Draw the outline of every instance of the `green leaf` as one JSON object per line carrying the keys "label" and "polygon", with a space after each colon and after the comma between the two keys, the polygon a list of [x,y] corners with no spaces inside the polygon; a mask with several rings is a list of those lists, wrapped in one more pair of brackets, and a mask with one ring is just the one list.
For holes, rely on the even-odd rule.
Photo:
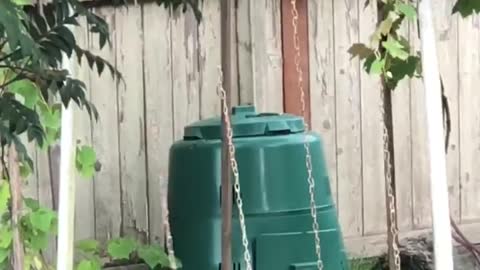
{"label": "green leaf", "polygon": [[382,73],[385,65],[385,59],[375,59],[372,63],[369,70],[369,73],[373,75],[378,75]]}
{"label": "green leaf", "polygon": [[99,261],[97,260],[93,260],[85,259],[81,261],[79,261],[81,262],[77,265],[76,270],[101,270],[101,265]]}
{"label": "green leaf", "polygon": [[153,269],[157,266],[161,266],[164,267],[169,266],[169,261],[168,257],[164,251],[159,247],[153,246],[143,246],[145,247],[141,247],[138,251],[138,256],[145,261],[145,262],[149,267]]}
{"label": "green leaf", "polygon": [[474,13],[479,13],[480,11],[480,1],[476,0],[458,0],[454,6],[452,12],[453,13],[460,13],[462,17],[466,17],[471,15]]}
{"label": "green leaf", "polygon": [[2,266],[1,264],[5,262],[8,258],[10,254],[11,250],[9,249],[1,249],[0,247],[0,266]]}
{"label": "green leaf", "polygon": [[39,230],[43,232],[47,232],[51,231],[51,230],[54,225],[55,220],[56,222],[56,213],[49,209],[45,208],[40,208],[30,214],[30,221],[33,227],[34,228]]}
{"label": "green leaf", "polygon": [[10,198],[11,198],[10,189],[9,183],[5,180],[0,180],[0,216],[8,210],[8,206]]}
{"label": "green leaf", "polygon": [[0,249],[6,249],[11,246],[13,236],[11,228],[8,226],[0,226]]}
{"label": "green leaf", "polygon": [[30,247],[35,250],[38,251],[43,250],[46,248],[47,248],[49,241],[49,235],[46,233],[45,233],[34,231],[35,234],[30,236]]}
{"label": "green leaf", "polygon": [[113,259],[129,259],[130,254],[136,249],[137,245],[137,244],[134,240],[130,239],[119,238],[117,239],[112,240],[108,243],[107,250],[107,251],[109,255]]}
{"label": "green leaf", "polygon": [[93,148],[88,146],[82,146],[81,148],[77,148],[77,161],[78,161],[83,165],[94,165],[96,161],[96,154]]}
{"label": "green leaf", "polygon": [[24,198],[24,202],[27,207],[31,210],[34,211],[38,210],[40,208],[40,204],[39,204],[38,200],[37,200],[30,198]]}
{"label": "green leaf", "polygon": [[362,60],[374,54],[374,51],[366,46],[365,44],[359,43],[355,43],[349,48],[348,52],[351,56],[352,58],[359,57],[360,60]]}
{"label": "green leaf", "polygon": [[382,21],[379,26],[378,30],[379,30],[381,34],[386,35],[388,35],[389,34],[392,27],[394,20],[390,17],[388,17]]}
{"label": "green leaf", "polygon": [[77,169],[83,177],[87,178],[91,178],[94,176],[95,170],[95,164],[97,160],[96,155],[96,154],[93,148],[88,146],[83,146],[80,148],[77,147],[76,156],[76,165]]}
{"label": "green leaf", "polygon": [[401,13],[408,19],[411,20],[415,20],[417,16],[417,13],[415,7],[410,4],[401,2],[399,4],[398,1],[395,5],[396,9]]}
{"label": "green leaf", "polygon": [[12,0],[14,4],[15,3],[17,5],[23,6],[24,5],[32,5],[33,1],[34,0]]}
{"label": "green leaf", "polygon": [[99,251],[100,245],[98,241],[94,240],[84,240],[77,242],[76,247],[76,248],[86,253],[98,253]]}
{"label": "green leaf", "polygon": [[23,161],[20,165],[20,173],[22,178],[25,179],[32,174],[32,169],[28,163],[24,162]]}
{"label": "green leaf", "polygon": [[386,41],[383,42],[382,45],[385,48],[389,55],[390,55],[394,58],[399,58],[397,59],[405,60],[408,58],[409,54],[406,50],[405,52],[404,46],[398,41],[390,35],[389,35]]}

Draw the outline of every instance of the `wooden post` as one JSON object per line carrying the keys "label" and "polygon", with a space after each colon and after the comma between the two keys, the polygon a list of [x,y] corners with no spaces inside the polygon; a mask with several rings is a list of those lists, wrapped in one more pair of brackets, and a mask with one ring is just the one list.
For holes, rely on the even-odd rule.
{"label": "wooden post", "polygon": [[[236,31],[235,8],[234,0],[221,0],[221,53],[223,77],[223,86],[226,92],[227,107],[231,108],[231,94],[235,83],[237,62],[236,45]],[[232,245],[231,241],[232,229],[232,190],[231,171],[226,134],[226,126],[223,127],[222,162],[222,187],[221,191],[222,223],[222,259],[221,270],[232,270]],[[224,123],[224,114],[222,113],[222,123]],[[222,104],[222,112],[224,108]]]}
{"label": "wooden post", "polygon": [[430,162],[430,182],[433,225],[435,270],[453,270],[452,245],[450,219],[448,186],[446,164],[446,155],[444,149],[445,142],[444,137],[441,84],[438,66],[435,31],[433,23],[431,0],[421,0],[418,7],[419,15],[419,26],[421,41],[422,66],[427,120],[428,143]]}
{"label": "wooden post", "polygon": [[311,127],[309,79],[309,45],[308,22],[308,0],[297,0],[298,20],[298,24],[297,28],[300,50],[300,66],[302,69],[302,78],[304,83],[305,99],[306,104],[305,115],[301,115],[300,90],[298,87],[298,74],[296,70],[295,59],[296,52],[294,45],[294,31],[292,23],[292,9],[291,0],[282,0],[281,16],[282,28],[283,67],[284,101],[284,108],[285,112],[290,113],[304,117],[306,122]]}
{"label": "wooden post", "polygon": [[[61,117],[61,134],[60,165],[59,195],[58,202],[58,227],[57,250],[57,270],[69,270],[73,269],[74,263],[73,257],[74,241],[75,193],[74,161],[75,149],[73,137],[74,119],[73,108],[74,104],[71,101],[68,107],[63,106]],[[64,53],[62,60],[63,68],[67,70],[72,74],[73,66],[72,58],[68,58]],[[71,6],[69,10],[71,13]]]}

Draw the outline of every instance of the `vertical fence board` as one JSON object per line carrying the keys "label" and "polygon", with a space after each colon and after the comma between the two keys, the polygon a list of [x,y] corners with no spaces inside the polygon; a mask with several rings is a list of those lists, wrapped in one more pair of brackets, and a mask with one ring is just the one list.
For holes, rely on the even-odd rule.
{"label": "vertical fence board", "polygon": [[[49,158],[47,150],[43,150],[37,149],[36,154],[36,176],[38,183],[38,198],[39,202],[42,206],[54,209],[54,200],[53,195],[52,188],[55,183],[52,183],[52,179],[50,171],[50,165]],[[49,237],[49,243],[45,251],[44,255],[46,260],[51,263],[55,263],[56,253],[56,237]]]}
{"label": "vertical fence board", "polygon": [[[100,116],[97,122],[92,123],[92,136],[93,146],[96,152],[98,160],[101,166],[100,170],[96,173],[94,182],[95,198],[95,216],[96,238],[101,241],[105,241],[120,236],[122,222],[119,153],[119,126],[116,82],[107,69],[100,77],[94,72],[91,76],[91,97],[92,101],[97,108]],[[98,36],[93,34],[90,46],[91,51],[100,56],[114,65],[116,61],[115,53],[116,49],[115,13],[115,9],[111,7],[107,7],[96,10],[96,14],[102,17],[111,27],[111,44],[107,44],[104,48],[100,50]],[[129,72],[126,70],[119,70],[122,72]]]}
{"label": "vertical fence board", "polygon": [[[95,237],[95,212],[93,183],[92,178],[86,179],[77,172],[75,172],[76,189],[75,200],[75,240],[87,239],[91,239]],[[86,110],[80,109],[76,104],[72,102],[72,108],[74,112],[74,139],[77,147],[87,146],[91,146],[92,139],[91,134],[91,122]],[[90,82],[90,76],[87,59],[84,56],[80,65],[75,54],[71,59],[73,62],[73,75],[77,78],[85,83],[87,87],[86,92],[86,97],[90,99],[90,93],[91,89]],[[85,27],[87,26],[86,19],[82,18],[79,22],[81,27],[76,28],[75,35],[77,43],[81,48],[88,48],[89,42],[89,35]]]}
{"label": "vertical fence board", "polygon": [[252,47],[253,45],[251,33],[251,21],[250,17],[251,15],[250,10],[251,0],[238,0],[236,12],[237,16],[237,38],[238,46],[237,44],[238,66],[238,74],[239,104],[254,103],[253,80],[253,62]]}
{"label": "vertical fence board", "polygon": [[38,180],[36,176],[37,165],[36,162],[36,149],[37,145],[34,141],[30,142],[29,143],[27,137],[28,136],[24,135],[20,137],[23,143],[24,143],[28,153],[34,164],[33,165],[34,167],[32,173],[25,179],[23,179],[22,188],[24,197],[35,199],[38,199]]}
{"label": "vertical fence board", "polygon": [[446,0],[444,1],[434,1],[433,7],[437,39],[437,46],[440,74],[443,81],[445,93],[449,105],[451,121],[451,131],[449,141],[447,156],[447,174],[449,186],[450,213],[455,220],[459,220],[460,216],[460,208],[459,185],[460,178],[459,171],[459,130],[458,115],[459,111],[458,102],[458,48],[457,49],[458,15],[451,16],[451,11],[456,1],[452,0]]}
{"label": "vertical fence board", "polygon": [[[218,78],[219,74],[218,67],[220,64],[221,58],[220,41],[221,36],[220,29],[221,18],[220,13],[220,0],[211,0],[202,2],[202,14],[206,19],[202,21],[198,27],[199,61],[199,78],[200,104],[200,118],[206,118],[219,115],[220,111],[220,100],[217,94],[216,88],[218,84]],[[238,88],[231,89],[232,104],[238,104]]]}
{"label": "vertical fence board", "polygon": [[252,46],[253,82],[253,99],[258,111],[262,111],[283,112],[282,52],[281,39],[282,34],[281,25],[281,0],[250,0],[250,18]]}
{"label": "vertical fence board", "polygon": [[[424,87],[421,79],[411,79],[411,102],[412,150],[412,172],[413,194],[413,224],[416,229],[425,228],[431,226],[431,206],[430,197],[429,174],[429,159],[427,149],[427,139],[426,120],[424,94]],[[418,36],[418,30],[416,22],[410,23],[410,39],[414,51],[420,51],[420,42]]]}
{"label": "vertical fence board", "polygon": [[[172,88],[171,81],[172,77],[171,40],[171,29],[169,12],[163,6],[159,6],[155,4],[145,4],[144,9],[144,39],[145,49],[144,53],[145,89],[146,101],[145,99],[147,147],[149,201],[150,239],[151,243],[163,244],[164,237],[163,232],[163,217],[164,213],[161,207],[166,194],[165,190],[167,182],[168,172],[168,163],[169,149],[173,140],[172,97]],[[159,32],[164,34],[158,35]]]}
{"label": "vertical fence board", "polygon": [[478,160],[480,160],[480,109],[480,96],[478,90],[478,74],[480,74],[480,54],[478,48],[480,40],[480,18],[477,16],[472,16],[468,18],[459,20],[459,30],[458,39],[466,42],[459,43],[462,47],[459,51],[459,72],[460,114],[460,124],[461,186],[461,221],[469,221],[480,218],[480,204],[478,199],[480,195],[480,172],[478,164]]}
{"label": "vertical fence board", "polygon": [[343,1],[334,1],[335,48],[336,48],[335,63],[336,72],[335,76],[336,88],[336,116],[337,138],[337,149],[338,205],[339,217],[345,236],[362,235],[362,176],[361,159],[361,123],[360,114],[359,63],[357,59],[351,59],[347,52],[349,48],[353,43],[357,43],[359,38],[358,25],[359,18],[358,1],[354,0],[347,0]]}
{"label": "vertical fence board", "polygon": [[[392,92],[393,135],[394,137],[394,149],[395,183],[396,201],[398,214],[397,217],[397,226],[402,232],[407,231],[413,228],[412,181],[412,149],[411,126],[410,95],[410,83],[407,79],[403,79],[399,84],[396,90]],[[408,24],[400,29],[404,37],[409,38],[409,33]]]}
{"label": "vertical fence board", "polygon": [[[379,78],[367,74],[361,67],[360,74],[361,112],[362,167],[363,213],[363,234],[371,234],[386,232],[386,211],[379,211],[379,207],[385,206],[385,189],[384,166],[383,137],[382,106],[381,91],[383,91]],[[360,8],[359,22],[360,43],[369,44],[371,33],[375,32],[377,17],[377,8],[375,4]]]}
{"label": "vertical fence board", "polygon": [[335,90],[335,82],[334,53],[335,51],[333,30],[333,8],[332,1],[312,1],[308,3],[309,15],[309,36],[310,43],[309,47],[310,63],[310,96],[312,129],[321,134],[325,148],[328,166],[331,190],[336,204],[337,200],[337,184],[336,161],[336,141]]}
{"label": "vertical fence board", "polygon": [[117,33],[117,39],[116,56],[118,68],[123,72],[125,83],[119,81],[118,88],[119,111],[120,161],[122,192],[123,224],[123,232],[145,241],[148,233],[148,206],[144,126],[144,102],[142,64],[142,26],[141,7],[137,6],[121,7],[116,10],[115,29]]}
{"label": "vertical fence board", "polygon": [[173,14],[172,21],[172,68],[173,90],[173,111],[174,139],[180,139],[183,135],[183,130],[185,126],[197,120],[200,114],[198,84],[198,29],[197,24],[192,12],[183,13],[178,11]]}

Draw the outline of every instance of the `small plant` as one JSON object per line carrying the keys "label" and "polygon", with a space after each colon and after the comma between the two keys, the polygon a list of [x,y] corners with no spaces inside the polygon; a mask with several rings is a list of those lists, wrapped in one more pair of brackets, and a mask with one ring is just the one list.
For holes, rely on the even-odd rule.
{"label": "small plant", "polygon": [[[130,238],[116,238],[108,242],[104,248],[97,240],[86,240],[78,242],[76,246],[78,257],[78,262],[76,270],[99,270],[102,266],[102,261],[106,258],[109,260],[105,263],[105,266],[110,266],[123,265],[127,263],[145,263],[151,269],[155,269],[159,268],[164,269],[173,269],[168,256],[164,251],[162,247],[155,245],[144,245]],[[175,261],[177,267],[181,267],[180,263],[176,258]]]}

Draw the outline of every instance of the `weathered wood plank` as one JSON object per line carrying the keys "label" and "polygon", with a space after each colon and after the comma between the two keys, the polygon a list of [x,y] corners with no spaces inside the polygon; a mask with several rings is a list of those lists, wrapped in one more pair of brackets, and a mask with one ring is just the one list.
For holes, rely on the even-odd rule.
{"label": "weathered wood plank", "polygon": [[[386,216],[386,211],[378,211],[385,206],[385,193],[383,128],[382,112],[383,108],[381,95],[382,87],[380,80],[376,77],[371,76],[362,69],[360,75],[361,111],[361,128],[362,150],[363,206],[363,233],[367,235],[385,232],[387,227]],[[359,23],[360,43],[369,44],[371,33],[375,32],[377,17],[377,9],[376,5],[369,5],[364,8],[360,8]]]}
{"label": "weathered wood plank", "polygon": [[[394,140],[394,155],[395,177],[396,203],[398,212],[397,219],[397,226],[402,232],[407,231],[413,228],[412,183],[412,149],[411,126],[410,95],[410,83],[408,79],[404,79],[399,84],[395,90],[391,94],[392,102],[393,132]],[[404,37],[409,38],[409,33],[408,24],[400,29]]]}
{"label": "weathered wood plank", "polygon": [[[283,98],[284,112],[297,115],[304,117],[306,123],[311,126],[311,98],[309,66],[309,39],[308,26],[309,22],[308,11],[308,0],[302,0],[296,1],[295,7],[298,17],[295,22],[296,28],[294,25],[293,7],[290,0],[282,0],[281,13],[283,73]],[[297,62],[301,72],[297,72]],[[304,102],[302,106],[302,90]],[[298,39],[298,44],[294,41]]]}
{"label": "weathered wood plank", "polygon": [[178,11],[173,14],[172,21],[172,68],[173,90],[173,110],[174,140],[179,139],[183,137],[183,130],[185,126],[199,119],[200,113],[200,107],[198,85],[198,27],[192,12],[183,13]]}
{"label": "weathered wood plank", "polygon": [[251,29],[250,8],[251,0],[238,0],[237,7],[237,38],[238,68],[238,79],[239,103],[243,104],[252,103],[254,102],[253,79],[253,63],[252,46]]}
{"label": "weathered wood plank", "polygon": [[[100,117],[97,122],[92,124],[92,136],[93,146],[96,152],[98,161],[101,166],[100,170],[96,173],[94,182],[95,196],[95,216],[96,238],[102,242],[119,236],[121,231],[122,216],[121,207],[120,173],[119,162],[119,126],[117,96],[117,85],[108,70],[105,70],[101,77],[96,73],[91,73],[91,99],[99,112]],[[90,48],[93,52],[102,57],[111,63],[115,64],[116,39],[115,22],[115,9],[110,7],[100,8],[94,11],[101,17],[111,26],[111,44],[108,44],[100,51],[98,36],[94,35],[91,40]],[[128,70],[121,70],[121,72],[128,72]]]}
{"label": "weathered wood plank", "polygon": [[33,163],[34,168],[30,168],[33,170],[31,174],[25,179],[23,179],[22,188],[23,196],[26,197],[34,199],[38,199],[38,180],[36,176],[37,165],[36,162],[36,143],[32,142],[28,142],[27,136],[22,134],[21,139],[23,143],[24,143],[28,153],[34,164]]}
{"label": "weathered wood plank", "polygon": [[480,96],[478,93],[478,74],[480,74],[480,53],[478,49],[478,45],[480,41],[480,17],[476,16],[472,16],[468,18],[459,20],[459,28],[458,39],[466,42],[461,43],[462,48],[458,50],[460,55],[458,60],[459,68],[459,104],[461,104],[459,110],[460,118],[460,146],[461,166],[460,170],[461,176],[461,219],[463,222],[478,219],[480,215],[480,205],[479,201],[480,191],[480,172],[478,164],[478,160],[480,160],[480,151],[479,147],[480,143]]}
{"label": "weathered wood plank", "polygon": [[[155,4],[144,5],[144,39],[145,49],[144,54],[145,92],[146,98],[145,102],[146,120],[147,156],[148,170],[147,172],[148,178],[150,234],[150,240],[152,243],[163,244],[163,214],[162,203],[165,198],[162,196],[167,194],[165,190],[168,179],[168,165],[169,149],[173,139],[172,91],[171,27],[169,12]],[[160,31],[164,35],[157,35]]]}
{"label": "weathered wood plank", "polygon": [[[85,179],[76,171],[75,178],[76,183],[75,206],[75,240],[87,239],[91,239],[95,237],[95,216],[94,201],[93,178]],[[77,147],[90,146],[92,141],[91,134],[91,121],[86,111],[79,108],[76,104],[72,103],[74,114],[74,139]],[[86,92],[86,97],[89,98],[90,94],[90,74],[85,56],[80,66],[78,63],[77,56],[73,54],[72,59],[73,63],[73,75],[77,78],[85,83],[87,87]],[[82,26],[75,29],[75,37],[78,45],[83,48],[88,48],[89,40],[89,35],[86,28],[86,19],[82,17],[78,23]]]}
{"label": "weathered wood plank", "polygon": [[310,53],[310,95],[312,130],[321,134],[324,144],[327,159],[331,189],[333,197],[337,203],[337,181],[336,158],[336,141],[335,90],[334,45],[333,26],[332,22],[333,18],[333,8],[332,1],[311,1],[308,6],[309,12],[309,37],[310,43],[309,47]]}
{"label": "weathered wood plank", "polygon": [[[411,104],[412,150],[412,157],[413,209],[413,220],[414,228],[419,229],[431,226],[431,204],[430,197],[429,174],[429,159],[427,150],[427,141],[426,118],[424,96],[424,86],[421,79],[412,79],[410,84],[411,90]],[[413,51],[419,51],[420,43],[418,36],[418,31],[416,21],[410,24],[410,38]]]}
{"label": "weathered wood plank", "polygon": [[148,210],[146,166],[144,108],[142,46],[142,15],[140,6],[129,6],[128,9],[121,7],[116,9],[115,29],[117,34],[116,55],[118,69],[123,72],[125,83],[119,82],[118,87],[120,163],[122,196],[123,232],[142,240],[148,240]]}
{"label": "weathered wood plank", "polygon": [[[220,0],[211,0],[202,2],[201,7],[202,14],[207,19],[202,21],[198,27],[198,35],[199,73],[200,109],[200,118],[206,118],[219,115],[220,111],[220,100],[217,94],[216,88],[218,84],[218,78],[219,74],[218,69],[221,59],[220,41],[221,37],[220,28]],[[233,84],[234,88],[230,89],[233,104],[238,104],[238,84]],[[237,66],[233,67],[234,71]],[[233,81],[237,81],[236,77]]]}
{"label": "weathered wood plank", "polygon": [[248,102],[253,102],[256,106],[258,111],[262,111],[283,112],[282,51],[281,40],[282,36],[281,23],[281,0],[250,0],[250,18],[252,46],[253,86],[253,100]]}
{"label": "weathered wood plank", "polygon": [[458,26],[458,15],[452,16],[451,11],[455,2],[454,0],[446,0],[444,1],[436,1],[432,2],[436,29],[438,54],[440,55],[439,59],[439,67],[449,105],[451,121],[451,131],[449,141],[447,156],[447,166],[449,189],[450,211],[455,220],[460,220],[460,173],[459,169],[460,165],[459,146],[459,127],[458,118],[459,114],[458,99],[458,42],[457,38]]}
{"label": "weathered wood plank", "polygon": [[[38,181],[38,199],[40,204],[45,207],[54,208],[54,201],[52,189],[52,179],[50,171],[50,164],[48,155],[48,151],[44,150],[37,149],[36,154],[36,177]],[[53,263],[56,257],[56,237],[49,237],[49,244],[44,253],[45,257],[48,262]]]}
{"label": "weathered wood plank", "polygon": [[334,9],[336,13],[334,17],[335,35],[335,58],[336,108],[337,148],[338,205],[339,217],[345,236],[358,235],[362,234],[363,229],[362,218],[363,201],[362,200],[362,176],[361,143],[360,106],[359,63],[357,59],[351,59],[347,51],[352,44],[358,42],[359,37],[358,26],[359,17],[358,1],[352,0],[334,1]]}

